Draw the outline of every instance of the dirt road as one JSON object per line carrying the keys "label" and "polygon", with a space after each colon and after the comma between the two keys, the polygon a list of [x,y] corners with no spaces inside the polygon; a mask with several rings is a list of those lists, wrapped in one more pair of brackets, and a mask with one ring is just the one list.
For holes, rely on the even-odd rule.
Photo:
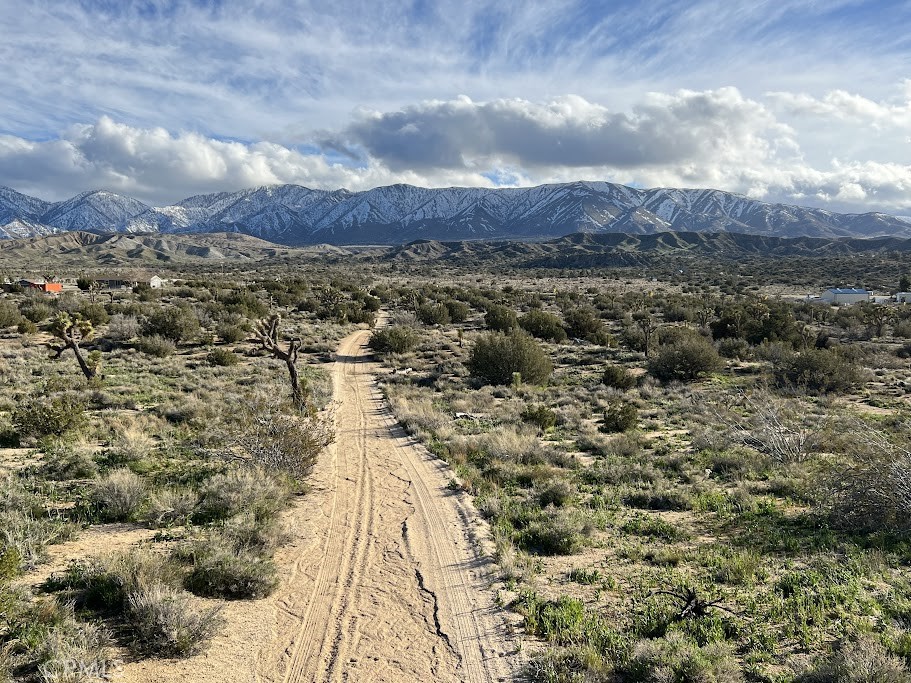
{"label": "dirt road", "polygon": [[467,681],[477,683],[510,679],[512,645],[504,635],[502,622],[485,587],[487,568],[469,537],[473,515],[461,496],[447,489],[447,469],[401,431],[375,385],[376,365],[370,361],[366,346],[369,331],[358,331],[342,341],[334,368],[337,438],[313,472],[313,489],[290,514],[295,539],[275,557],[284,572],[278,592],[266,601],[229,604],[225,612],[228,627],[203,656],[183,662],[127,664],[124,681],[264,681],[286,683],[322,681]]}

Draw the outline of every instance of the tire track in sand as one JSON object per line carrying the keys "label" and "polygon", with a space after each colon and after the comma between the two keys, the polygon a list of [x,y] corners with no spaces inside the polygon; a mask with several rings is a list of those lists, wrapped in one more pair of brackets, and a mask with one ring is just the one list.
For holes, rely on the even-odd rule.
{"label": "tire track in sand", "polygon": [[341,342],[334,370],[337,439],[330,452],[335,467],[324,541],[320,549],[319,566],[304,605],[284,669],[283,683],[319,681],[465,681],[477,683],[506,680],[508,673],[503,625],[484,586],[484,565],[467,533],[471,513],[458,496],[446,489],[446,468],[404,435],[374,383],[373,370],[366,347],[369,331],[358,331]]}

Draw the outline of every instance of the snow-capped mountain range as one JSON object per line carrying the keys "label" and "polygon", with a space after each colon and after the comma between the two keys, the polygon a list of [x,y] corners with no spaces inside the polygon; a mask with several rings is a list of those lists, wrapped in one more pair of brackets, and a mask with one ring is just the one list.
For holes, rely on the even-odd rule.
{"label": "snow-capped mountain range", "polygon": [[85,192],[63,202],[50,203],[0,186],[0,239],[40,236],[74,230],[104,233],[163,233],[240,232],[281,244],[401,244],[417,239],[454,240],[477,239],[531,239],[555,237],[577,232],[645,234],[670,231],[729,232],[782,237],[863,237],[886,236],[911,237],[911,220],[881,213],[839,214],[820,209],[762,202],[723,191],[662,188],[643,190],[605,182],[578,182],[523,188],[455,188],[431,189],[396,184],[360,192],[315,190],[295,185],[281,185],[189,197],[171,206],[151,207],[132,198],[103,191]]}

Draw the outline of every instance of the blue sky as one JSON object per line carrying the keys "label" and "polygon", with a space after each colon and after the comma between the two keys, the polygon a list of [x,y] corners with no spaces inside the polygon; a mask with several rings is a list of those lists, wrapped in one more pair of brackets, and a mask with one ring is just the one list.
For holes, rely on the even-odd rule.
{"label": "blue sky", "polygon": [[0,60],[0,184],[53,200],[99,187],[162,204],[196,193],[283,182],[360,189],[397,181],[425,185],[522,185],[586,178],[649,186],[717,187],[761,198],[852,211],[911,213],[911,36],[911,2],[658,0],[648,2],[575,0],[509,3],[482,0],[387,2],[344,0],[325,2],[126,0],[0,0]]}

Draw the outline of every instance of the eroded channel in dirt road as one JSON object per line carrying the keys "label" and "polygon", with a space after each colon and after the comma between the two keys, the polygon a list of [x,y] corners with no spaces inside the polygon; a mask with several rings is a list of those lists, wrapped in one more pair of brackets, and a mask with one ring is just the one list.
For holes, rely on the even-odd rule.
{"label": "eroded channel in dirt road", "polygon": [[446,467],[402,433],[375,384],[376,366],[365,347],[370,332],[363,329],[342,341],[334,368],[337,438],[321,459],[312,476],[313,491],[296,504],[289,518],[295,539],[276,556],[283,573],[280,587],[269,600],[226,606],[227,629],[202,656],[180,663],[139,663],[126,666],[126,681],[263,681],[289,683],[320,681],[467,681],[478,683],[510,679],[513,646],[504,635],[504,624],[488,589],[488,568],[469,535],[473,515],[462,497],[448,489]]}

